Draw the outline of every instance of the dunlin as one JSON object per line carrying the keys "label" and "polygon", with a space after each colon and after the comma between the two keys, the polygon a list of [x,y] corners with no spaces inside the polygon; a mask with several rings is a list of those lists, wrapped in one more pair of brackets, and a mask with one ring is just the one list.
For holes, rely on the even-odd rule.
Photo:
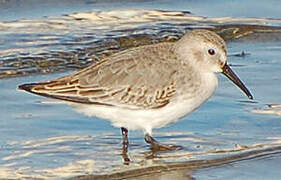
{"label": "dunlin", "polygon": [[195,110],[203,103],[212,96],[218,84],[218,79],[216,73],[221,72],[225,75],[232,81],[251,99],[253,98],[249,91],[229,67],[227,63],[227,58],[226,45],[224,41],[220,36],[213,32],[208,30],[193,30],[185,35],[178,41],[174,43],[162,43],[138,47],[126,50],[115,54],[76,73],[50,81],[20,85],[19,88],[42,96],[63,100],[69,102],[76,110],[89,116],[94,116],[111,121],[114,126],[121,128],[123,137],[123,146],[127,151],[128,143],[128,130],[136,130],[140,129],[144,131],[146,143],[149,143],[154,150],[165,149],[171,147],[159,143],[151,136],[152,130],[156,128],[160,128],[175,122]]}

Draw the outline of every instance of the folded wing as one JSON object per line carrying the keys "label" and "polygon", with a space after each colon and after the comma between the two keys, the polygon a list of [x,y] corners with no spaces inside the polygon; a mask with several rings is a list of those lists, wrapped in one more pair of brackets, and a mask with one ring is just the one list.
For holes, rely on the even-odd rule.
{"label": "folded wing", "polygon": [[[144,108],[157,108],[162,107],[168,104],[173,96],[176,92],[175,82],[173,77],[176,73],[176,66],[175,61],[170,61],[171,58],[176,58],[172,50],[172,44],[168,43],[163,43],[156,46],[144,46],[124,51],[116,54],[81,71],[74,74],[51,81],[40,83],[27,84],[19,86],[19,88],[37,94],[44,96],[78,103],[97,104],[112,106],[116,105],[135,109]],[[170,51],[169,56],[163,56],[164,51]]]}

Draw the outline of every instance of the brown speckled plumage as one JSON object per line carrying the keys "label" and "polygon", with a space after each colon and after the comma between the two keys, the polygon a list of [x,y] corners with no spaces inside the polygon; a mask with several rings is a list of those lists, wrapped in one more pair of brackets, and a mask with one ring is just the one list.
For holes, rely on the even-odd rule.
{"label": "brown speckled plumage", "polygon": [[182,67],[181,62],[176,57],[173,50],[174,43],[161,43],[161,44],[146,46],[130,49],[114,55],[83,70],[70,76],[63,77],[52,81],[27,85],[31,92],[42,95],[59,99],[81,103],[114,105],[129,106],[134,109],[143,108],[158,108],[167,104],[176,92],[178,83],[183,83],[184,79],[182,79],[187,77],[178,78],[179,74],[179,66]]}

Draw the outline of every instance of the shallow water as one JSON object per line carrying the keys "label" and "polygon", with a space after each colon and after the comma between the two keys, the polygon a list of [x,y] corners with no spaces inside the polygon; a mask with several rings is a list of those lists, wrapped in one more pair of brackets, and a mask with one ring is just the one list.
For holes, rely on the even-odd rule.
{"label": "shallow water", "polygon": [[[4,9],[22,9],[18,14],[10,14],[6,10],[0,22],[0,73],[1,77],[0,132],[0,178],[67,178],[92,174],[93,178],[120,177],[144,179],[149,178],[165,179],[173,177],[179,179],[195,178],[200,179],[236,179],[238,173],[240,179],[278,179],[280,175],[281,133],[281,71],[281,20],[277,12],[278,6],[265,6],[254,11],[237,11],[241,6],[233,4],[237,9],[229,11],[216,11],[222,6],[224,1],[217,1],[212,9],[206,8],[206,2],[199,3],[178,1],[171,6],[171,1],[127,1],[123,3],[108,1],[102,3],[98,1],[78,1],[74,9],[68,1],[62,1],[62,5],[55,6],[52,2],[41,5],[53,10],[41,14],[34,10],[22,17],[24,11],[28,11],[30,7],[40,6],[34,1],[30,1],[31,6],[27,6],[19,0],[19,5],[8,0]],[[232,68],[249,88],[254,96],[254,100],[250,101],[227,79],[219,74],[220,84],[214,96],[199,109],[176,124],[154,131],[154,136],[163,143],[182,145],[183,149],[173,152],[153,154],[143,139],[143,132],[129,132],[130,145],[128,154],[131,160],[129,165],[124,165],[121,153],[121,141],[120,130],[111,126],[109,122],[95,118],[89,118],[77,113],[67,106],[56,101],[18,91],[17,86],[22,83],[42,81],[68,74],[108,55],[130,47],[162,41],[175,41],[186,31],[198,27],[213,28],[227,40],[229,59]],[[265,4],[248,1],[254,8]],[[69,7],[60,12],[62,6]],[[165,9],[178,11],[158,11]],[[137,6],[139,10],[130,10]],[[267,168],[264,174],[264,169],[269,166],[275,168]],[[140,10],[144,8],[157,10]]]}

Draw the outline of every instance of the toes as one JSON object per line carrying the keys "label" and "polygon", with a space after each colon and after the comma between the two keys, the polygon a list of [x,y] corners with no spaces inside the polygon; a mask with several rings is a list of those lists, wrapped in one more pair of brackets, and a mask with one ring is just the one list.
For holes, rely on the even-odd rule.
{"label": "toes", "polygon": [[151,144],[151,147],[152,151],[156,152],[159,151],[172,151],[182,149],[182,148],[181,146],[171,145],[157,144]]}

